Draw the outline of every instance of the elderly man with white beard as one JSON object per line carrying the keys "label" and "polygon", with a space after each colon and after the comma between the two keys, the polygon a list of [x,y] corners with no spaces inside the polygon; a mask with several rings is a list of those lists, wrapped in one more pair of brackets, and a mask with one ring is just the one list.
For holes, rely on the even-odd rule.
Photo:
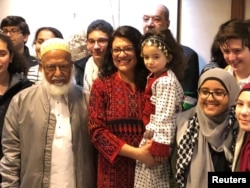
{"label": "elderly man with white beard", "polygon": [[1,187],[32,188],[95,188],[95,176],[93,160],[93,148],[89,137],[87,123],[87,105],[88,97],[81,87],[77,86],[73,83],[73,64],[68,44],[64,39],[54,38],[44,42],[41,47],[41,64],[42,72],[44,77],[41,83],[24,90],[15,95],[12,100],[7,111],[4,124],[2,142],[4,156],[1,160],[0,167],[0,172],[2,176],[2,180]]}

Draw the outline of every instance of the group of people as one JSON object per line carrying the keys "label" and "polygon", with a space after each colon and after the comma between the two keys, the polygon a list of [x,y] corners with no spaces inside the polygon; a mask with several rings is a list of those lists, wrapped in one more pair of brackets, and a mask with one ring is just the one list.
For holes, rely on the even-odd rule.
{"label": "group of people", "polygon": [[[1,158],[0,167],[1,187],[86,188],[143,188],[164,188],[168,187],[207,188],[207,171],[250,171],[249,157],[250,139],[250,82],[250,67],[250,24],[248,20],[231,20],[221,25],[213,43],[212,60],[217,62],[210,64],[199,74],[198,54],[190,48],[179,44],[175,39],[169,29],[169,11],[165,5],[156,5],[147,10],[143,16],[143,33],[128,24],[115,29],[111,24],[101,19],[95,20],[87,27],[86,42],[89,55],[73,62],[69,44],[59,30],[53,27],[40,27],[35,34],[34,45],[36,49],[36,58],[31,56],[26,45],[30,31],[24,18],[17,16],[8,16],[0,22],[0,98]],[[222,67],[222,62],[227,65]]]}

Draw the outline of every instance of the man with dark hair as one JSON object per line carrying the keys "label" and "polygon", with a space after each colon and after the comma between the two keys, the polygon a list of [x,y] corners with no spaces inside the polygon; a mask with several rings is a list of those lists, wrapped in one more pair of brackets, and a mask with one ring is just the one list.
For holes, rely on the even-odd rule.
{"label": "man with dark hair", "polygon": [[[185,54],[185,59],[186,63],[185,64],[185,71],[183,79],[180,81],[184,91],[185,97],[185,101],[183,104],[184,111],[195,105],[197,100],[197,88],[199,76],[199,67],[198,56],[196,52],[192,49],[186,46],[181,45]],[[155,33],[165,29],[168,29],[170,24],[169,15],[169,11],[167,7],[165,5],[152,3],[147,5],[143,17],[143,32],[145,33],[150,32]]]}
{"label": "man with dark hair", "polygon": [[109,48],[109,40],[113,31],[113,28],[111,24],[104,20],[100,19],[94,21],[88,26],[87,31],[87,47],[91,55],[85,57],[79,60],[74,63],[76,68],[76,83],[84,87],[85,89],[90,91],[92,84],[93,80],[98,77],[99,68],[104,60],[105,55],[107,51]]}
{"label": "man with dark hair", "polygon": [[241,89],[245,84],[250,83],[250,19],[243,20],[241,19],[231,19],[221,24],[214,38],[214,42],[212,42],[217,44],[221,52],[220,56],[227,65],[225,68],[228,72],[234,76]]}
{"label": "man with dark hair", "polygon": [[9,36],[12,41],[17,52],[24,55],[27,60],[28,65],[28,69],[30,67],[38,64],[38,62],[36,58],[30,55],[28,47],[26,45],[30,32],[29,27],[24,18],[23,18],[19,16],[8,16],[1,20],[0,28],[3,34]]}

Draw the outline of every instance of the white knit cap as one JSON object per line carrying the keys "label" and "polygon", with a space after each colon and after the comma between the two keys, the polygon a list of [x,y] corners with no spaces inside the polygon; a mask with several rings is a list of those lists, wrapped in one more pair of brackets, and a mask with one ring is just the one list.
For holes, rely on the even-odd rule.
{"label": "white knit cap", "polygon": [[47,40],[43,43],[42,44],[40,49],[41,55],[41,57],[47,52],[51,50],[63,50],[70,53],[70,50],[68,42],[66,40],[59,38],[52,38]]}

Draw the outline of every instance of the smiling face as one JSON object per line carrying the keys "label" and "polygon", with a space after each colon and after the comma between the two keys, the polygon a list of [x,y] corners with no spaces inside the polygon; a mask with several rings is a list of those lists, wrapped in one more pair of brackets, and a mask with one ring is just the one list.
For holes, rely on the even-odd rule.
{"label": "smiling face", "polygon": [[112,44],[112,54],[114,65],[117,67],[118,71],[119,72],[125,74],[134,74],[134,70],[137,62],[136,56],[134,48],[133,43],[126,38],[120,37],[115,37]]}
{"label": "smiling face", "polygon": [[65,94],[68,92],[70,87],[72,83],[72,78],[73,64],[71,60],[71,54],[63,50],[53,50],[46,52],[42,57],[41,61],[42,73],[43,77],[42,82],[43,85],[51,95],[58,96]]}
{"label": "smiling face", "polygon": [[[202,96],[202,94],[203,93],[199,92],[198,102],[200,105],[205,114],[210,117],[218,115],[225,111],[228,105],[229,99],[228,95],[225,88],[224,87],[219,81],[215,80],[206,80],[201,86],[199,89],[199,90],[211,92],[207,95],[207,97]],[[221,92],[221,94],[224,93],[226,94],[221,97],[214,97],[214,95],[216,95],[214,92],[218,92],[217,95],[220,96],[220,92]],[[213,93],[214,94],[210,94],[212,91]]]}
{"label": "smiling face", "polygon": [[8,68],[9,64],[11,61],[12,57],[7,47],[7,43],[5,41],[1,40],[0,41],[0,73],[1,77],[2,77],[7,74],[8,74]]}
{"label": "smiling face", "polygon": [[221,51],[223,54],[225,61],[231,66],[232,70],[236,73],[236,77],[238,76],[242,79],[248,77],[250,74],[250,49],[246,46],[244,46],[241,39],[228,39],[225,44],[220,46]]}
{"label": "smiling face", "polygon": [[248,90],[244,91],[242,91],[238,98],[235,111],[236,115],[236,117],[238,121],[240,128],[244,130],[245,131],[249,132],[250,130],[250,91]]}

